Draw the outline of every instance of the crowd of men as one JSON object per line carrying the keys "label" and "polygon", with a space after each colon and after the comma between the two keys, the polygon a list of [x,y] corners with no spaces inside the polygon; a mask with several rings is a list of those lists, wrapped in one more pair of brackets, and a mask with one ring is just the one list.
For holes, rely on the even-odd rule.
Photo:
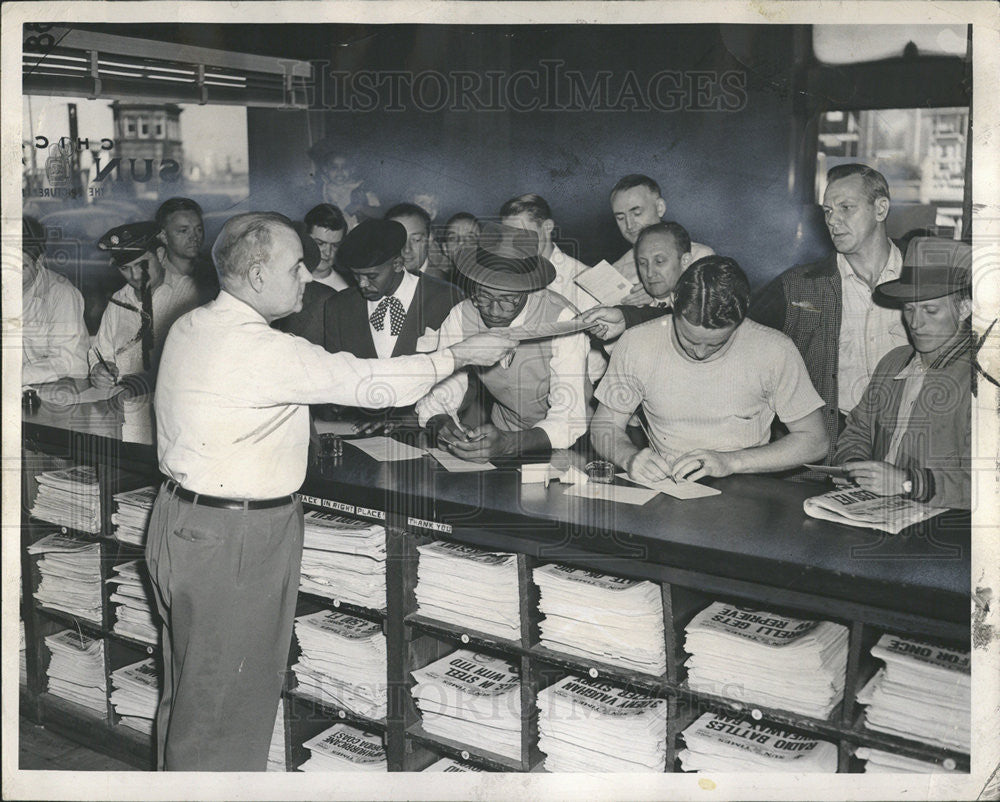
{"label": "crowd of men", "polygon": [[[276,700],[291,627],[302,512],[290,496],[304,480],[310,416],[353,420],[359,432],[421,430],[456,455],[475,462],[542,456],[554,449],[591,449],[642,482],[790,471],[812,462],[840,463],[863,489],[947,507],[970,508],[971,252],[962,241],[915,238],[904,255],[886,232],[891,199],[885,177],[863,164],[848,164],[830,170],[822,205],[834,250],[821,261],[789,268],[754,295],[738,262],[692,240],[682,224],[670,220],[658,184],[646,175],[627,175],[610,190],[610,209],[629,248],[613,265],[633,286],[618,306],[602,306],[575,281],[587,267],[558,247],[550,204],[534,193],[511,198],[488,221],[460,212],[437,233],[419,205],[356,206],[349,215],[325,201],[295,223],[276,213],[244,213],[228,221],[211,249],[218,286],[198,280],[204,233],[198,204],[182,197],[166,201],[153,221],[134,221],[108,231],[98,243],[127,282],[110,300],[94,342],[88,347],[79,291],[45,267],[45,232],[36,220],[24,219],[24,384],[86,374],[94,385],[138,391],[155,383],[159,465],[167,480],[155,505],[146,551],[165,628],[167,680],[159,726],[161,768],[262,768],[275,707],[233,704],[218,727],[206,727],[205,710],[228,666],[241,660],[232,695]],[[578,320],[587,330],[520,341],[506,332]],[[248,656],[245,643],[259,640],[280,645],[260,658]],[[219,620],[227,621],[227,644],[218,643]]]}

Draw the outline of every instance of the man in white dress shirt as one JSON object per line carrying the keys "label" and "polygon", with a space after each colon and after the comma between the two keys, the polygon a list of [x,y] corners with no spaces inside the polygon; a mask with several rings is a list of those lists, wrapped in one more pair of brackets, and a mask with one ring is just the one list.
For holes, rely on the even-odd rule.
{"label": "man in white dress shirt", "polygon": [[83,318],[84,302],[81,293],[65,278],[48,270],[44,265],[46,238],[44,226],[38,220],[25,216],[22,222],[22,386],[50,382],[66,377],[85,377],[87,373],[87,351],[88,335]]}
{"label": "man in white dress shirt", "polygon": [[395,404],[413,403],[435,383],[467,364],[491,364],[516,345],[512,340],[489,333],[435,353],[385,360],[361,360],[349,354],[332,354],[306,340],[272,329],[269,323],[298,309],[310,275],[300,240],[289,219],[274,213],[247,213],[228,220],[212,249],[222,288],[216,300],[185,315],[172,328],[163,353],[155,402],[159,467],[167,479],[159,493],[150,519],[146,556],[163,624],[164,687],[158,714],[158,765],[167,770],[264,770],[289,649],[299,578],[303,529],[301,505],[290,496],[300,487],[306,473],[310,402],[368,406],[384,403],[386,386],[393,388]]}

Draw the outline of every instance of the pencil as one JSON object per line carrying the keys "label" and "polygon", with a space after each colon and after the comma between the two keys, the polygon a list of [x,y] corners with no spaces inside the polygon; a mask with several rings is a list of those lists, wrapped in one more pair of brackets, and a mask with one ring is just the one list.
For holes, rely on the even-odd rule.
{"label": "pencil", "polygon": [[98,358],[100,363],[112,378],[113,380],[113,384],[117,385],[118,381],[117,375],[114,373],[109,365],[105,360],[95,345],[94,351]]}

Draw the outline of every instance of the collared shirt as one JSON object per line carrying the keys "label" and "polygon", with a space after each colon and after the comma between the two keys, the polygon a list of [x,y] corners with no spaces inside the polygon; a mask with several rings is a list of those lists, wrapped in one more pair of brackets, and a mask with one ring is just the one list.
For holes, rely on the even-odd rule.
{"label": "collared shirt", "polygon": [[162,472],[192,492],[233,498],[262,499],[278,497],[297,491],[305,477],[309,435],[309,403],[331,403],[368,408],[412,404],[440,380],[454,372],[454,360],[450,351],[382,360],[361,360],[346,352],[332,353],[303,339],[272,329],[256,310],[223,290],[217,299],[181,317],[172,328],[163,352],[155,401],[159,466]]}
{"label": "collared shirt", "polygon": [[[543,400],[548,406],[545,416],[532,427],[544,430],[553,449],[568,448],[586,431],[589,419],[587,403],[588,399],[586,367],[588,344],[586,336],[581,334],[551,338],[551,355],[549,363],[549,397]],[[432,416],[457,412],[468,388],[468,373],[462,370],[437,385],[432,392],[418,402],[416,409],[422,427]],[[468,317],[468,308],[473,303],[466,299],[454,308],[438,331],[425,335],[418,344],[418,349],[441,348],[463,339],[471,333],[464,329],[462,321]],[[536,309],[538,293],[531,295],[524,310],[509,324],[510,328],[525,325]],[[555,316],[556,321],[570,320],[576,315],[572,307],[565,307]],[[525,406],[529,406],[536,399],[525,399]],[[473,314],[481,321],[478,311],[473,309]],[[482,331],[493,331],[482,324]]]}
{"label": "collared shirt", "polygon": [[[838,384],[838,407],[846,414],[856,407],[879,362],[891,349],[908,344],[900,309],[878,306],[873,299],[872,287],[857,275],[843,254],[837,254],[837,266],[842,286],[842,310],[838,352],[837,380]],[[897,247],[891,243],[889,256],[875,284],[897,279],[902,269],[902,257]]]}
{"label": "collared shirt", "polygon": [[[391,333],[390,315],[386,314],[381,331],[376,330],[371,321],[371,317],[383,299],[367,302],[368,312],[368,323],[377,355],[381,359],[391,358],[398,336]],[[392,295],[387,297],[396,297],[403,306],[404,316],[408,311],[413,299],[419,280],[419,274],[411,274],[404,270],[402,279],[400,284]]]}
{"label": "collared shirt", "polygon": [[22,300],[22,385],[50,382],[65,377],[85,377],[87,373],[87,351],[89,336],[83,319],[84,303],[81,293],[65,278],[39,265],[38,273],[30,286],[24,290]]}
{"label": "collared shirt", "polygon": [[581,313],[600,304],[596,299],[576,284],[575,279],[578,275],[588,269],[588,266],[562,252],[554,243],[552,254],[548,257],[555,270],[556,276],[553,282],[546,288],[560,294],[574,305]]}
{"label": "collared shirt", "polygon": [[[141,299],[139,293],[127,284],[111,297],[119,303],[109,302],[102,317],[101,323],[88,357],[89,366],[92,370],[100,361],[98,354],[107,362],[115,365],[121,375],[137,373],[143,370],[140,330],[141,322]],[[199,305],[199,293],[191,276],[164,273],[164,282],[152,291],[154,350],[152,362],[156,363],[170,328],[179,317]]]}
{"label": "collared shirt", "polygon": [[897,464],[900,446],[913,414],[913,410],[923,385],[926,371],[918,354],[914,354],[912,358],[902,370],[894,376],[893,381],[903,381],[903,389],[894,430],[884,460],[891,464]]}

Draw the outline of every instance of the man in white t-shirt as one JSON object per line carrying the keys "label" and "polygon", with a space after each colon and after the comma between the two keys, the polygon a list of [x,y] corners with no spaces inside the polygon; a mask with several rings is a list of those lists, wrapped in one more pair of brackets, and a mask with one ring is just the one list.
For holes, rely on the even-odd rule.
{"label": "man in white t-shirt", "polygon": [[[668,477],[693,480],[708,476],[781,471],[824,456],[828,444],[820,410],[824,404],[810,382],[805,366],[790,338],[746,319],[750,293],[748,280],[735,260],[711,255],[694,262],[681,277],[674,290],[673,313],[624,332],[615,349],[607,374],[595,394],[600,404],[591,424],[591,439],[599,454],[625,468],[636,481],[660,481]],[[649,425],[650,445],[639,450],[626,435],[626,423],[641,403]],[[770,443],[770,426],[776,414],[789,430],[789,435]]]}

